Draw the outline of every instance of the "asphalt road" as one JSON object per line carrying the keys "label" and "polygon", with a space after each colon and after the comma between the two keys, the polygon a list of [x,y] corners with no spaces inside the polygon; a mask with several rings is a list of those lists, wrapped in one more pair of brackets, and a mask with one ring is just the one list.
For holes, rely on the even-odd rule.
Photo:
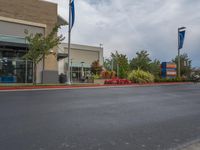
{"label": "asphalt road", "polygon": [[194,84],[192,85],[166,86],[148,87],[116,88],[89,89],[69,90],[45,91],[9,92],[0,92],[0,150],[166,150],[177,147],[192,141],[200,139],[200,85]]}

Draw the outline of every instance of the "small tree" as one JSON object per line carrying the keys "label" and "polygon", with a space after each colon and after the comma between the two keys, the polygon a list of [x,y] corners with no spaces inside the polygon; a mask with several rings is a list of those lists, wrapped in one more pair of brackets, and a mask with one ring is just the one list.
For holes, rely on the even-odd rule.
{"label": "small tree", "polygon": [[101,68],[104,68],[100,65],[99,60],[94,61],[91,65],[91,72],[95,75],[100,75],[100,74],[103,69]]}
{"label": "small tree", "polygon": [[[50,49],[51,49],[60,44],[64,39],[63,35],[57,36],[58,29],[61,27],[58,25],[56,25],[52,30],[46,37],[42,34],[40,33],[36,33],[34,36],[33,34],[28,32],[28,30],[25,30],[26,37],[25,38],[28,44],[28,47],[29,51],[24,56],[24,58],[29,60],[32,61],[34,70],[33,71],[34,79],[33,77],[33,82],[34,86],[36,84],[37,74],[36,76],[37,70],[37,65],[40,61],[45,59],[45,55],[46,56],[50,54]],[[44,66],[44,63],[43,64]]]}

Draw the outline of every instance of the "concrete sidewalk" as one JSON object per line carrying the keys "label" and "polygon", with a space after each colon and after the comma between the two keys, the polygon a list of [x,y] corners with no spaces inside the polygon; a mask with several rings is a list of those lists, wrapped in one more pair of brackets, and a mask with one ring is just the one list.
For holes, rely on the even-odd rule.
{"label": "concrete sidewalk", "polygon": [[200,150],[200,140],[197,140],[190,142],[180,146],[177,148],[171,150]]}
{"label": "concrete sidewalk", "polygon": [[193,144],[182,149],[180,150],[200,150],[200,142]]}

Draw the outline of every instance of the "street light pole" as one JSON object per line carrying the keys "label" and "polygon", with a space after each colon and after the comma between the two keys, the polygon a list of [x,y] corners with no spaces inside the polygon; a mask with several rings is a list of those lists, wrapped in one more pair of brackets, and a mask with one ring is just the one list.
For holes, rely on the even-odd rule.
{"label": "street light pole", "polygon": [[179,34],[180,28],[178,28],[178,77],[179,79],[181,75],[180,74],[180,47],[179,49],[180,41]]}
{"label": "street light pole", "polygon": [[119,64],[117,62],[117,76],[119,79]]}
{"label": "street light pole", "polygon": [[71,70],[70,68],[71,75],[70,73],[71,79],[71,84],[72,82],[72,63],[73,59],[71,59],[71,68],[70,66]]}
{"label": "street light pole", "polygon": [[82,65],[86,62],[81,62],[81,82],[83,82],[84,74],[84,66]]}
{"label": "street light pole", "polygon": [[113,71],[113,58],[111,58],[111,68],[112,66],[111,70]]}
{"label": "street light pole", "polygon": [[71,79],[70,74],[70,50],[71,46],[70,48],[71,44],[70,45],[71,41],[71,25],[70,27],[71,21],[71,12],[72,14],[71,9],[71,0],[69,0],[69,19],[68,34],[68,60],[67,75],[67,84],[71,85],[69,84],[71,84],[71,80],[69,79]]}

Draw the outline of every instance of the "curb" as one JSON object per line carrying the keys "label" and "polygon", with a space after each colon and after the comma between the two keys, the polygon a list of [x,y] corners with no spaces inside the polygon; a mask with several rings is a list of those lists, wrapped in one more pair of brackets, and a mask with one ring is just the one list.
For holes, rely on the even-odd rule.
{"label": "curb", "polygon": [[65,90],[82,89],[88,89],[109,88],[117,88],[134,87],[143,87],[160,86],[165,86],[176,85],[193,84],[192,82],[175,82],[173,83],[157,83],[141,84],[135,84],[119,85],[96,85],[80,86],[39,86],[35,87],[31,86],[21,86],[11,87],[7,86],[7,87],[2,86],[2,88],[0,85],[0,92],[15,91],[31,91],[48,90]]}
{"label": "curb", "polygon": [[187,143],[180,146],[175,149],[170,149],[173,150],[200,150],[200,139],[196,139],[198,140],[194,140],[192,141]]}

